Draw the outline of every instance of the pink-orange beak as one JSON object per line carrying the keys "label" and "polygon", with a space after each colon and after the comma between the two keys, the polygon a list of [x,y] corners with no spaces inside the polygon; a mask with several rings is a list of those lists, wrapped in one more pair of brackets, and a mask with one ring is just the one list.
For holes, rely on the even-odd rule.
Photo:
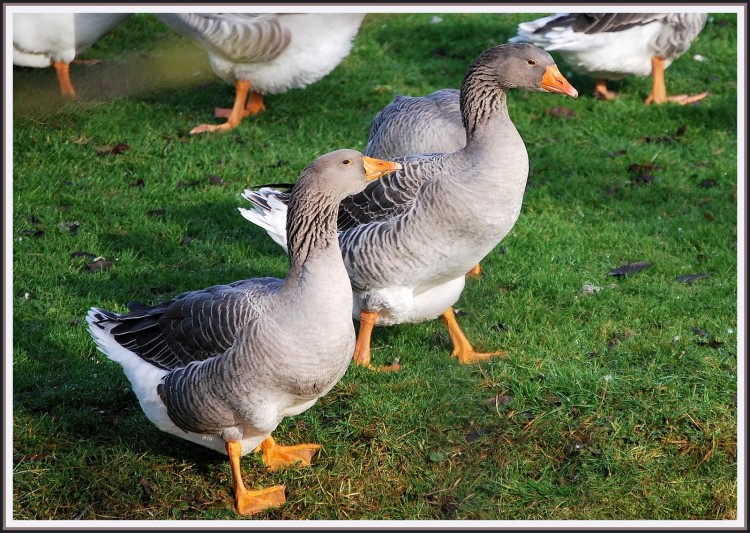
{"label": "pink-orange beak", "polygon": [[540,85],[543,90],[550,92],[564,94],[568,95],[574,98],[578,98],[578,92],[566,79],[560,72],[557,66],[553,64],[547,67],[546,69]]}

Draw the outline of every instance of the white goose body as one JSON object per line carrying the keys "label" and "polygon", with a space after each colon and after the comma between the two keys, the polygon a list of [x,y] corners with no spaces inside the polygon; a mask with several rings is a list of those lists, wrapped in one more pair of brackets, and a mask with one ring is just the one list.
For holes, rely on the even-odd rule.
{"label": "white goose body", "polygon": [[[351,319],[352,294],[337,239],[336,216],[340,200],[363,189],[366,182],[398,167],[392,164],[365,157],[355,150],[339,150],[318,158],[305,169],[291,194],[287,232],[290,244],[290,268],[286,279],[257,278],[185,293],[153,307],[138,307],[122,315],[92,307],[87,317],[90,332],[101,352],[121,365],[148,419],[162,431],[230,455],[232,462],[265,443],[284,417],[296,415],[308,409],[341,379],[351,360],[355,344],[355,334]],[[250,508],[238,502],[239,513]]]}
{"label": "white goose body", "polygon": [[[528,172],[528,158],[523,141],[508,115],[506,89],[516,87],[578,95],[560,74],[549,54],[531,45],[506,44],[484,51],[468,69],[461,91],[461,108],[467,141],[464,147],[452,153],[417,155],[394,159],[404,168],[370,185],[363,192],[343,200],[339,212],[339,241],[354,294],[353,315],[363,321],[363,313],[377,316],[372,324],[389,325],[407,322],[419,322],[446,314],[461,294],[465,274],[499,243],[513,227],[520,213]],[[278,242],[281,235],[278,224],[283,220],[283,194],[263,189],[259,191],[245,191],[244,197],[253,203],[253,209],[240,211],[246,218],[266,229]],[[355,359],[359,358],[361,327]]]}
{"label": "white goose body", "polygon": [[81,53],[90,47],[101,37],[131,15],[127,13],[13,13],[13,65],[42,68],[51,66],[56,61],[70,63]]}
{"label": "white goose body", "polygon": [[131,15],[127,13],[13,13],[13,65],[40,68],[54,66],[62,95],[72,98],[77,95],[70,78],[69,65],[78,55],[92,46],[97,40]]}
{"label": "white goose body", "polygon": [[651,57],[656,56],[663,57],[665,69],[689,48],[692,41],[701,31],[707,18],[706,13],[619,13],[615,14],[577,13],[573,14],[563,13],[519,24],[518,33],[510,42],[529,42],[547,50],[560,53],[566,62],[575,71],[598,78],[617,80],[629,75],[648,76],[652,73]]}
{"label": "white goose body", "polygon": [[176,31],[197,41],[208,53],[210,63],[217,76],[231,84],[238,80],[251,80],[254,90],[262,94],[275,94],[294,88],[301,88],[318,80],[334,69],[349,52],[365,13],[256,14],[238,13],[176,13],[155,15],[162,21]]}

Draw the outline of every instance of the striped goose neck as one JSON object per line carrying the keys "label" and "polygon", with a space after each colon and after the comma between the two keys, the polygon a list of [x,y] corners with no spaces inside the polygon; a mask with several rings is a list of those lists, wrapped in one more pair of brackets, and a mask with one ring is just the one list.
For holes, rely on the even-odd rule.
{"label": "striped goose neck", "polygon": [[463,124],[466,131],[467,139],[474,137],[475,133],[499,114],[507,114],[506,90],[498,85],[498,76],[494,69],[486,65],[474,64],[469,69],[463,81],[460,93],[460,106]]}
{"label": "striped goose neck", "polygon": [[288,204],[286,229],[290,266],[290,271],[299,270],[307,259],[317,251],[323,250],[333,243],[337,243],[337,222],[339,199],[328,195],[310,195],[305,184],[297,183]]}

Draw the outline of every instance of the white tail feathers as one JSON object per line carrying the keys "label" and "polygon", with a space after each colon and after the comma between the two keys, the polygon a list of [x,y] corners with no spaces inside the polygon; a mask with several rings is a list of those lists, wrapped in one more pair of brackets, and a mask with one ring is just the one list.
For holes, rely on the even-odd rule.
{"label": "white tail feathers", "polygon": [[266,231],[270,237],[288,253],[286,229],[287,207],[286,203],[279,198],[283,193],[267,187],[264,187],[256,191],[246,189],[241,196],[252,204],[252,209],[238,208],[243,217]]}

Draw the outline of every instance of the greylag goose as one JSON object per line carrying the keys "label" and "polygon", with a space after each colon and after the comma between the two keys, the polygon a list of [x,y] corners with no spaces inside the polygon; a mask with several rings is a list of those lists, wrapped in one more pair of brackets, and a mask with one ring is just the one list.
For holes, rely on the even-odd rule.
{"label": "greylag goose", "polygon": [[[465,147],[455,152],[409,156],[395,159],[404,168],[382,179],[380,188],[370,185],[362,192],[344,200],[339,209],[339,241],[354,293],[353,316],[361,322],[354,359],[358,365],[371,367],[370,338],[373,326],[420,322],[442,316],[453,343],[453,355],[462,363],[481,361],[499,353],[477,353],[459,327],[452,307],[460,296],[465,284],[464,275],[500,242],[512,228],[520,213],[529,166],[525,145],[508,114],[506,95],[508,88],[520,88],[578,96],[577,92],[560,73],[551,56],[542,49],[526,44],[504,44],[485,50],[469,67],[462,84],[460,104],[467,140]],[[278,242],[283,243],[283,225],[286,197],[284,193],[267,188],[256,191],[246,190],[242,195],[254,205],[251,209],[240,209],[244,217],[262,227]],[[397,370],[396,365],[381,370]]]}
{"label": "greylag goose", "polygon": [[652,75],[652,90],[645,103],[661,104],[669,101],[684,105],[698,101],[708,96],[708,92],[692,95],[667,95],[663,72],[675,60],[688,50],[692,42],[704,27],[707,17],[706,13],[562,13],[519,24],[517,34],[509,42],[529,42],[550,51],[558,52],[570,67],[577,72],[596,78],[595,96],[609,100],[614,99],[617,94],[607,89],[606,80],[618,80],[630,75],[641,76]]}
{"label": "greylag goose", "polygon": [[[371,124],[365,154],[375,158],[390,159],[416,154],[447,153],[457,151],[466,144],[466,133],[462,123],[459,101],[460,90],[454,89],[442,89],[422,97],[415,97],[396,95],[393,101],[378,113]],[[481,276],[481,268],[478,263],[469,271],[468,275]]]}
{"label": "greylag goose", "polygon": [[212,131],[225,131],[235,128],[247,117],[265,110],[262,94],[277,94],[293,88],[302,88],[317,81],[329,73],[348,55],[365,13],[261,14],[232,13],[178,13],[174,14],[155,14],[158,18],[175,31],[195,40],[207,51],[212,69],[217,76],[235,87],[235,101],[232,109],[216,108],[216,117],[226,117],[228,121],[219,125],[201,124],[190,131],[194,134]]}
{"label": "greylag goose", "polygon": [[122,366],[146,415],[160,430],[227,454],[231,464],[237,513],[250,514],[285,502],[284,486],[251,491],[246,489],[240,472],[240,457],[260,447],[265,465],[272,469],[300,462],[306,466],[320,445],[279,446],[270,435],[283,418],[306,411],[338,382],[350,363],[355,344],[355,333],[351,318],[352,294],[337,242],[336,220],[338,205],[344,197],[362,190],[368,181],[398,168],[398,164],[369,158],[354,150],[337,150],[319,158],[303,170],[290,196],[288,234],[290,267],[286,279],[255,278],[184,293],[152,307],[143,307],[121,314],[92,307],[87,316],[88,328],[99,350]]}
{"label": "greylag goose", "polygon": [[58,79],[61,95],[72,98],[77,95],[70,77],[69,65],[80,54],[92,46],[97,40],[131,15],[127,13],[13,13],[13,65],[41,68],[54,66]]}

